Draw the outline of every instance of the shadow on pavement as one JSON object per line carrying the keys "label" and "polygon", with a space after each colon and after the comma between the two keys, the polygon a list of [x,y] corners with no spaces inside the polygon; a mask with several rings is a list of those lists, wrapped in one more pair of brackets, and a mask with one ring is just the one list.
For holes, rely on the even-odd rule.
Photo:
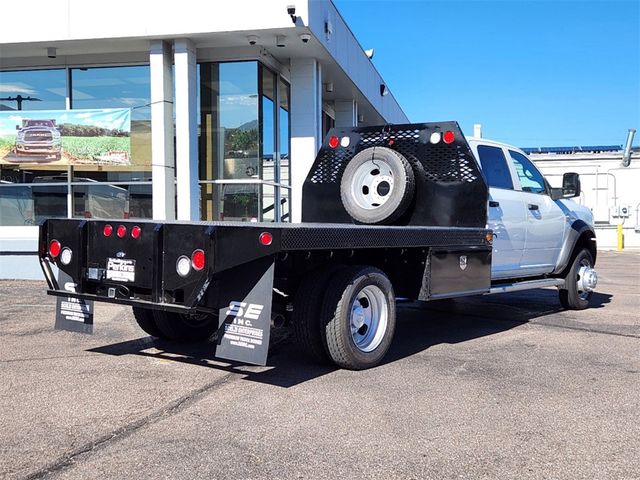
{"label": "shadow on pavement", "polygon": [[[399,302],[395,339],[382,365],[398,361],[424,351],[434,345],[458,343],[504,332],[539,318],[562,311],[556,290],[541,289],[486,297],[470,297],[448,301],[426,302]],[[172,361],[240,374],[246,380],[288,388],[322,376],[338,369],[332,365],[320,365],[312,362],[296,349],[289,329],[282,329],[273,335],[274,342],[270,345],[267,367],[251,367],[244,364],[216,359],[214,341],[192,344],[169,342],[149,337],[97,347],[87,351],[111,355],[135,355]],[[600,308],[611,301],[612,295],[595,292],[591,300],[591,308]]]}

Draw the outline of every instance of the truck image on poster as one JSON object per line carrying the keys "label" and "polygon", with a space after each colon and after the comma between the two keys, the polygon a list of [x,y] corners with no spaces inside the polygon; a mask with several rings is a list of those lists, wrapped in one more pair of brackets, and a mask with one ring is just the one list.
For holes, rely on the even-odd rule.
{"label": "truck image on poster", "polygon": [[55,119],[45,119],[41,120],[29,119],[22,119],[22,125],[16,125],[17,135],[16,133],[15,156],[19,159],[21,157],[44,156],[48,158],[52,157],[56,160],[60,160],[62,154],[61,137],[59,129],[57,128]]}
{"label": "truck image on poster", "polygon": [[131,110],[127,108],[117,109],[94,109],[31,111],[0,111],[0,164],[29,164],[44,163],[57,166],[76,165],[131,166]]}

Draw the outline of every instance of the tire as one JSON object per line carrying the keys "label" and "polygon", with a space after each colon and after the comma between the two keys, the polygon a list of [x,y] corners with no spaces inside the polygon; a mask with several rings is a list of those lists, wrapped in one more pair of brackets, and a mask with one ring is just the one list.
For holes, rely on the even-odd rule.
{"label": "tire", "polygon": [[199,314],[187,315],[157,310],[153,312],[156,325],[165,339],[179,341],[195,342],[208,340],[218,329],[218,319],[216,315],[206,314]]}
{"label": "tire", "polygon": [[593,257],[588,249],[583,249],[578,252],[573,261],[565,279],[565,288],[559,289],[559,297],[561,305],[566,309],[577,310],[581,310],[585,309],[589,306],[589,302],[592,292],[581,287],[580,269],[583,267],[593,267],[594,263]]}
{"label": "tire", "polygon": [[165,338],[165,337],[160,330],[156,324],[154,317],[153,311],[149,309],[137,307],[132,307],[134,317],[137,323],[144,332],[151,336],[159,338]]}
{"label": "tire", "polygon": [[329,358],[326,347],[320,315],[327,285],[332,276],[341,268],[335,266],[309,273],[299,286],[294,301],[293,314],[292,318],[294,331],[295,341],[300,351],[314,361],[321,363],[329,363]]}
{"label": "tire", "polygon": [[356,154],[346,167],[341,179],[340,191],[342,203],[345,209],[354,220],[367,224],[388,224],[392,223],[404,214],[413,199],[415,188],[415,176],[411,166],[404,156],[394,150],[384,147],[370,147]]}
{"label": "tire", "polygon": [[332,361],[337,365],[346,369],[359,370],[370,368],[378,365],[388,351],[394,335],[396,319],[394,293],[390,281],[382,271],[372,267],[355,266],[346,268],[336,273],[329,281],[321,316],[323,324],[327,351]]}

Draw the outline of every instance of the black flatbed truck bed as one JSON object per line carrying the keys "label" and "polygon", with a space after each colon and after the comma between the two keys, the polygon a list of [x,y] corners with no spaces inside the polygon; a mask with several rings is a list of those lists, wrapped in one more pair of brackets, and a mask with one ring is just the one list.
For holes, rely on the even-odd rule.
{"label": "black flatbed truck bed", "polygon": [[[293,322],[301,342],[316,359],[327,355],[340,366],[365,369],[378,363],[388,348],[395,323],[394,296],[426,300],[489,292],[493,232],[486,229],[487,185],[456,122],[359,128],[331,131],[304,184],[303,223],[179,222],[50,219],[40,229],[39,258],[52,295],[132,305],[139,324],[151,334],[172,339],[196,339],[216,335],[216,356],[254,363],[265,364],[270,321],[276,317]],[[399,205],[384,221],[392,224],[356,224],[358,202],[374,198],[367,184],[355,193],[361,197],[352,205],[347,205],[340,184],[349,174],[349,163],[361,159],[354,178],[371,177],[377,200],[387,195]],[[59,284],[50,265],[54,264],[72,280],[72,293]],[[380,338],[373,331],[375,314],[390,334]],[[363,288],[346,300],[339,295],[362,282]],[[336,323],[338,314],[352,318],[348,328]],[[362,208],[365,222],[378,206]]]}
{"label": "black flatbed truck bed", "polygon": [[[344,263],[353,263],[357,260],[365,260],[372,265],[382,265],[396,258],[418,259],[423,269],[428,257],[428,251],[441,253],[465,250],[485,257],[484,262],[490,262],[490,231],[486,229],[453,227],[379,226],[311,223],[297,224],[222,222],[182,222],[160,223],[129,220],[116,222],[120,225],[138,226],[141,230],[141,245],[129,238],[94,252],[85,254],[69,264],[66,270],[85,289],[73,295],[79,298],[180,312],[196,310],[211,311],[211,307],[201,304],[196,289],[188,289],[193,282],[181,281],[172,269],[179,256],[201,247],[205,252],[205,258],[212,258],[202,276],[217,276],[247,263],[269,259],[290,278],[297,267],[301,276],[308,270],[327,261],[336,261],[340,258]],[[87,246],[83,239],[99,237],[105,226],[115,222],[100,220],[53,220],[44,222],[42,232],[50,234],[40,240],[41,246],[48,245],[47,238],[57,239],[64,245],[73,245],[72,250],[85,253]],[[92,262],[94,256],[101,259],[117,257],[118,252],[129,250],[132,246],[151,252],[165,251],[161,256],[154,252],[150,259],[150,267],[133,282],[105,281],[106,270],[99,261]],[[426,300],[433,297],[454,296],[466,292],[470,294],[483,293],[491,287],[489,277],[481,288],[469,288],[464,279],[455,278],[460,288],[447,292],[437,283],[419,295],[405,295],[411,298]],[[58,285],[47,258],[41,264],[50,283],[49,295],[69,296],[69,292]],[[204,239],[190,245],[182,251],[178,248],[185,238]],[[271,245],[261,245],[259,238],[264,233],[272,235]],[[117,287],[113,297],[108,294],[109,285]],[[66,239],[71,221],[75,224],[70,236]],[[306,268],[298,268],[298,263],[308,264]],[[90,272],[92,268],[97,270],[91,279]],[[166,270],[167,279],[160,280]],[[79,232],[79,242],[73,243]],[[84,256],[86,265],[80,264]]]}

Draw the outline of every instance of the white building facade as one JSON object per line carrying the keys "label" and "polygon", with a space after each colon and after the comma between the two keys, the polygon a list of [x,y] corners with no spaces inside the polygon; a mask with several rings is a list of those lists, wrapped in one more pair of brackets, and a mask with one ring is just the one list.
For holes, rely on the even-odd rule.
{"label": "white building facade", "polygon": [[594,216],[598,248],[607,249],[618,249],[618,226],[622,225],[623,248],[640,249],[640,152],[637,148],[631,153],[629,166],[623,165],[623,149],[587,147],[573,149],[569,148],[564,149],[556,147],[553,152],[547,152],[541,148],[539,153],[531,152],[530,157],[553,186],[559,188],[562,184],[562,175],[566,172],[575,172],[580,174],[581,186],[581,194],[575,201],[590,208]]}
{"label": "white building facade", "polygon": [[[133,218],[169,220],[300,221],[302,184],[329,127],[406,123],[408,119],[330,0],[209,2],[190,0],[169,4],[147,0],[134,1],[114,0],[104,7],[79,0],[34,0],[29,5],[29,22],[6,22],[0,32],[0,278],[41,278],[36,256],[38,223],[46,218]],[[27,131],[28,122],[56,115],[62,153],[52,155],[19,151],[15,131]],[[127,132],[118,131],[96,121],[91,127],[65,124],[71,116],[88,118],[110,109],[124,110],[129,117]],[[6,18],[21,18],[25,8],[14,2],[2,7]],[[114,146],[100,146],[107,154],[90,151],[109,140]],[[89,135],[106,133],[112,137],[87,140]]]}

